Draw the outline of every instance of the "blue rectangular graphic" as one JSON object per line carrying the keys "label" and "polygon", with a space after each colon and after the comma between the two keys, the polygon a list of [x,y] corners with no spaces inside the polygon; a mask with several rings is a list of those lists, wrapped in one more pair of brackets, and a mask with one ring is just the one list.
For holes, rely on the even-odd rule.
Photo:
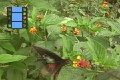
{"label": "blue rectangular graphic", "polygon": [[12,13],[12,21],[22,21],[22,13]]}
{"label": "blue rectangular graphic", "polygon": [[22,22],[12,22],[12,28],[22,28]]}
{"label": "blue rectangular graphic", "polygon": [[[7,7],[7,27],[10,28],[15,28],[13,29],[18,28],[16,29],[20,28],[19,29],[23,28],[27,28],[28,24],[27,13],[27,8],[25,7]],[[25,17],[27,18],[24,18]]]}
{"label": "blue rectangular graphic", "polygon": [[12,7],[12,12],[21,12],[22,14],[22,7]]}

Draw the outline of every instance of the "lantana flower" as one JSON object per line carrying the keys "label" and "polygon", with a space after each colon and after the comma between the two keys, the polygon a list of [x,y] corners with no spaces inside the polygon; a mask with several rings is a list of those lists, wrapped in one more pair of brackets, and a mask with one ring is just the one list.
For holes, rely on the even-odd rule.
{"label": "lantana flower", "polygon": [[76,35],[80,34],[80,32],[76,27],[73,31],[74,34]]}
{"label": "lantana flower", "polygon": [[105,8],[107,7],[108,2],[105,1],[102,5],[104,9]]}
{"label": "lantana flower", "polygon": [[80,61],[73,61],[73,67],[74,67],[87,68],[89,68],[90,67],[89,62],[84,59],[83,59],[79,56],[77,56],[77,59]]}
{"label": "lantana flower", "polygon": [[37,31],[36,27],[31,28],[29,31],[32,35],[33,34]]}
{"label": "lantana flower", "polygon": [[65,26],[63,26],[61,27],[62,31],[66,31],[67,29],[67,27]]}

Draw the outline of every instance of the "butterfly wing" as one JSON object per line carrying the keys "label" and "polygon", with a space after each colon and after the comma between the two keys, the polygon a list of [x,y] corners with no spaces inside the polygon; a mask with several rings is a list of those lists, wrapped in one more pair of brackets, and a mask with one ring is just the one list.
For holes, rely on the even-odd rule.
{"label": "butterfly wing", "polygon": [[54,59],[55,62],[53,63],[47,63],[43,69],[42,70],[42,74],[45,75],[49,75],[54,74],[54,80],[56,78],[59,72],[62,67],[63,66],[68,63],[68,59],[63,59],[54,53],[46,49],[40,48],[42,47],[33,46],[34,49],[41,55],[46,55]]}
{"label": "butterfly wing", "polygon": [[40,48],[42,47],[32,46],[40,55],[46,55],[52,58],[57,62],[57,61],[61,61],[63,59],[54,53],[46,49]]}

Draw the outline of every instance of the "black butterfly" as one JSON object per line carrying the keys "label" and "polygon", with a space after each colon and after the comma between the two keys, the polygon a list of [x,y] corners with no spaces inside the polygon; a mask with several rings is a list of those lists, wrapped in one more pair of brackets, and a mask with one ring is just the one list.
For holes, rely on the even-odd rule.
{"label": "black butterfly", "polygon": [[54,63],[47,63],[45,64],[45,68],[43,70],[46,75],[50,75],[53,74],[54,76],[53,75],[54,79],[55,80],[56,80],[56,78],[58,75],[62,67],[68,63],[70,61],[67,59],[63,59],[54,53],[46,49],[40,48],[42,47],[32,46],[37,52],[38,53],[43,56],[48,56],[54,60]]}

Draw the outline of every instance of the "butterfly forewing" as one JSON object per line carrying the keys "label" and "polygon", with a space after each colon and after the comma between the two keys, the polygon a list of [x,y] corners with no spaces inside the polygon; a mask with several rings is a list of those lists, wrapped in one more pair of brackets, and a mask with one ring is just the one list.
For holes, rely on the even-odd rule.
{"label": "butterfly forewing", "polygon": [[47,56],[46,55],[52,58],[56,61],[59,61],[63,59],[54,53],[46,49],[40,48],[42,47],[33,46],[33,47],[39,54],[43,56],[43,55]]}

